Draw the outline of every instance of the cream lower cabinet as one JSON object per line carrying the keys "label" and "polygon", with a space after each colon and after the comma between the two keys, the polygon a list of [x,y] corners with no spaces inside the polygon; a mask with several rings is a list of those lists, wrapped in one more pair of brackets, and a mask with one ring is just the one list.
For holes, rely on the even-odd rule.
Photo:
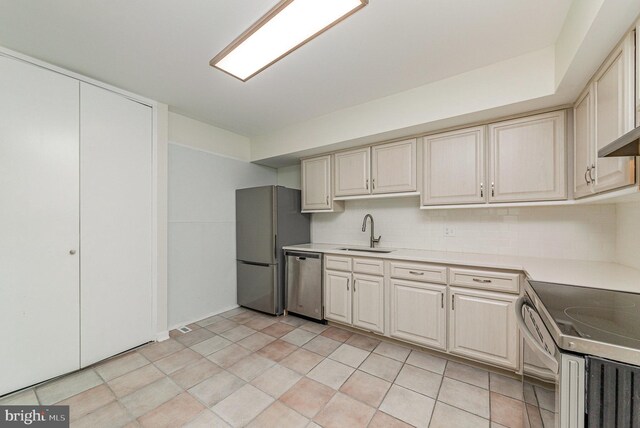
{"label": "cream lower cabinet", "polygon": [[405,340],[437,349],[446,350],[446,286],[440,285],[395,279],[390,279],[390,336],[401,340]]}
{"label": "cream lower cabinet", "polygon": [[519,369],[518,348],[520,343],[515,316],[514,306],[517,296],[508,294],[466,289],[462,288],[450,287],[451,305],[449,315],[449,352],[511,369]]}
{"label": "cream lower cabinet", "polygon": [[353,311],[352,322],[354,326],[375,332],[384,333],[384,278],[375,276],[359,274],[353,274]]}
{"label": "cream lower cabinet", "polygon": [[351,272],[344,272],[325,270],[324,280],[325,298],[325,302],[324,315],[326,319],[350,324],[352,319],[352,311]]}
{"label": "cream lower cabinet", "polygon": [[383,275],[384,271],[382,260],[362,258],[354,258],[326,255],[324,265],[337,270],[325,269],[324,278],[325,302],[324,314],[326,319],[355,326],[370,331],[384,334],[384,277],[378,275]]}

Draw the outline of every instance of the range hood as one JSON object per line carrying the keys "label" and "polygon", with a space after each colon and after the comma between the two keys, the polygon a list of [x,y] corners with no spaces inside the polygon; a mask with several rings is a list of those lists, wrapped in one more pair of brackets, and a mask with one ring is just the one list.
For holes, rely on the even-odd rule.
{"label": "range hood", "polygon": [[598,151],[598,157],[613,157],[636,156],[640,156],[640,126],[639,126],[615,140]]}

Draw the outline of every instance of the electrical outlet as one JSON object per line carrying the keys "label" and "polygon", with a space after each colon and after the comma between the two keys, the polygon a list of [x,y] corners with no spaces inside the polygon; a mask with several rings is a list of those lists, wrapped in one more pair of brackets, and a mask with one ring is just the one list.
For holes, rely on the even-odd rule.
{"label": "electrical outlet", "polygon": [[456,235],[456,229],[451,226],[445,226],[444,231],[444,236],[447,237],[455,237]]}

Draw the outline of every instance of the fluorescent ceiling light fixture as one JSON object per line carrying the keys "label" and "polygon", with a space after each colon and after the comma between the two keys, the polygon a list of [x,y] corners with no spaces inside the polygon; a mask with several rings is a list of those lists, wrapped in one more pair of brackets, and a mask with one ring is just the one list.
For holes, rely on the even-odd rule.
{"label": "fluorescent ceiling light fixture", "polygon": [[304,44],[338,23],[368,4],[368,0],[284,0],[279,3],[222,51],[210,61],[210,65],[223,71],[241,80],[246,81]]}

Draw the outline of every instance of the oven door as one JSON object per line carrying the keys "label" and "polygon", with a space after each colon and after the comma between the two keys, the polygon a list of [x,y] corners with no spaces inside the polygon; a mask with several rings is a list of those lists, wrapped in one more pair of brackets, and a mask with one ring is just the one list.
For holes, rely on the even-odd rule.
{"label": "oven door", "polygon": [[559,380],[561,357],[559,350],[545,326],[540,316],[529,299],[524,296],[519,298],[516,304],[516,315],[519,328],[523,337],[521,358],[522,375],[524,405],[524,426],[534,428],[552,428],[559,425],[560,384]]}

